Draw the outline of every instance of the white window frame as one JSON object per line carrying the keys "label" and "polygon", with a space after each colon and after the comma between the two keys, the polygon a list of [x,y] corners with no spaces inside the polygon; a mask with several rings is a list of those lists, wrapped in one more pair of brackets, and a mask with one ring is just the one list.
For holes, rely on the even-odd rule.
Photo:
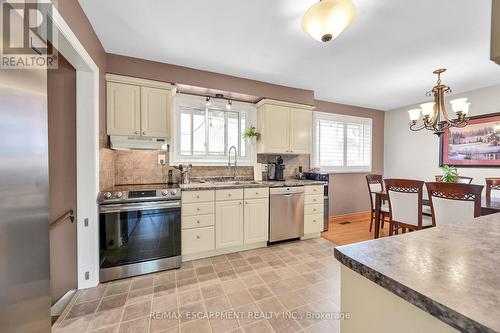
{"label": "white window frame", "polygon": [[[202,109],[206,108],[206,97],[186,94],[176,94],[174,97],[174,109],[172,113],[173,132],[170,148],[169,157],[169,164],[173,165],[190,163],[196,166],[228,166],[228,155],[212,156],[188,156],[180,154],[180,146],[181,130],[180,123],[181,119],[180,114],[182,107],[197,108]],[[247,114],[246,123],[247,128],[251,126],[256,126],[256,108],[254,104],[235,101],[232,101],[230,112],[244,112]],[[246,150],[247,156],[243,157],[239,156],[238,150],[238,166],[252,166],[256,161],[256,140],[246,141]],[[216,109],[222,111],[226,111],[227,100],[212,98],[210,102],[210,109]],[[234,163],[234,153],[231,153],[231,163]]]}
{"label": "white window frame", "polygon": [[[322,171],[336,173],[369,173],[372,171],[373,159],[373,132],[372,119],[370,118],[350,116],[324,112],[314,111],[313,114],[313,127],[312,131],[313,135],[312,145],[311,164],[313,168],[318,168]],[[316,151],[317,143],[317,121],[321,120],[341,122],[344,123],[344,133],[343,166],[320,166],[316,164],[318,151]],[[346,124],[348,123],[356,123],[370,126],[370,153],[369,160],[370,162],[368,166],[347,166],[347,135]]]}

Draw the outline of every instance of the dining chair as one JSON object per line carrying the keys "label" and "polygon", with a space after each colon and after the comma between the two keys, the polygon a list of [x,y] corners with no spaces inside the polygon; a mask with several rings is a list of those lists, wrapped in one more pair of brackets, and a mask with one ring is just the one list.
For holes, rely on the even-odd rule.
{"label": "dining chair", "polygon": [[440,225],[454,223],[466,220],[470,220],[481,215],[481,194],[484,186],[480,185],[452,183],[429,182],[425,184],[427,189],[432,213],[433,225]]}
{"label": "dining chair", "polygon": [[491,191],[494,190],[500,191],[500,178],[486,178],[486,198],[490,199],[491,197]]}
{"label": "dining chair", "polygon": [[[370,198],[371,210],[371,215],[369,231],[370,233],[372,230],[373,223],[375,220],[375,202],[376,198],[374,192],[382,192],[384,189],[383,183],[383,179],[382,175],[374,174],[367,174],[366,177]],[[386,202],[384,202],[381,207],[381,226],[383,230],[385,220],[389,218],[389,208]]]}
{"label": "dining chair", "polygon": [[422,214],[422,198],[424,181],[405,179],[385,179],[385,184],[389,199],[390,217],[389,235],[392,235],[400,229],[404,233],[407,229],[411,231],[418,230],[433,226],[431,217]]}
{"label": "dining chair", "polygon": [[[472,177],[464,176],[457,176],[457,183],[466,184],[471,184],[471,183],[473,179]],[[436,175],[435,178],[436,182],[442,182],[443,176],[441,175]]]}

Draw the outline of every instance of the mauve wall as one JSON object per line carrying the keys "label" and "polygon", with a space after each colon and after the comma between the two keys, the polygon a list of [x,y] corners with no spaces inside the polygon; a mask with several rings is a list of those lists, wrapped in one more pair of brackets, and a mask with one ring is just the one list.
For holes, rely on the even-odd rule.
{"label": "mauve wall", "polygon": [[310,90],[301,89],[283,86],[211,72],[205,71],[179,66],[129,57],[112,54],[107,54],[106,71],[109,73],[180,84],[219,90],[255,96],[263,98],[268,98],[303,104],[310,105],[314,105],[314,92]]}
{"label": "mauve wall", "polygon": [[[370,211],[370,204],[366,181],[366,173],[350,173],[348,174],[339,173],[330,175],[329,189],[330,201],[330,216]],[[329,112],[338,114],[372,118],[372,130],[373,134],[372,139],[372,173],[383,174],[384,138],[384,121],[385,113],[379,110],[321,101],[315,101],[316,111]]]}

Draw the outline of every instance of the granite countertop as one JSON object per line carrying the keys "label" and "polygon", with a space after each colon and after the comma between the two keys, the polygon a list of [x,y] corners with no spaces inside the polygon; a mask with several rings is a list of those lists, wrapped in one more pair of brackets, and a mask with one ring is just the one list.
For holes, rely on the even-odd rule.
{"label": "granite countertop", "polygon": [[463,332],[500,332],[500,213],[479,218],[467,222],[437,227],[396,236],[383,238],[335,248],[335,257],[344,265],[453,327]]}
{"label": "granite countertop", "polygon": [[258,182],[245,180],[233,182],[230,181],[226,182],[212,181],[214,182],[194,182],[187,184],[180,184],[180,188],[184,191],[201,190],[224,189],[254,188],[265,187],[290,187],[294,186],[317,185],[323,185],[327,182],[308,180],[288,179],[284,181],[266,181]]}

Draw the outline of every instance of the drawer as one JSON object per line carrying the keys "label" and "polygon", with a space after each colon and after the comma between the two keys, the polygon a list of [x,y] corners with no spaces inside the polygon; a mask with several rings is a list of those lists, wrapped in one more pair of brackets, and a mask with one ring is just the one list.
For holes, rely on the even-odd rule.
{"label": "drawer", "polygon": [[315,214],[311,215],[307,215],[305,216],[304,225],[304,234],[317,233],[322,232],[324,223],[323,218],[323,214]]}
{"label": "drawer", "polygon": [[206,190],[202,191],[182,191],[182,202],[185,203],[205,202],[214,201],[215,194],[213,190]]}
{"label": "drawer", "polygon": [[182,229],[187,229],[212,226],[214,225],[214,217],[213,213],[208,215],[202,215],[186,216],[182,218]]}
{"label": "drawer", "polygon": [[311,204],[323,204],[323,194],[318,194],[320,195],[305,195],[305,203],[306,205]]}
{"label": "drawer", "polygon": [[324,210],[323,204],[311,204],[309,205],[305,205],[304,208],[305,215],[318,214],[323,214],[323,208]]}
{"label": "drawer", "polygon": [[201,202],[203,203],[198,203],[182,204],[182,216],[204,215],[209,214],[214,214],[214,202]]}
{"label": "drawer", "polygon": [[216,190],[215,193],[216,201],[237,200],[242,200],[243,198],[243,189],[226,189],[222,190]]}
{"label": "drawer", "polygon": [[247,199],[266,198],[270,197],[269,196],[269,188],[265,187],[267,188],[248,188],[244,189],[244,198]]}
{"label": "drawer", "polygon": [[198,228],[192,229],[182,230],[182,255],[186,255],[194,253],[209,251],[215,249],[215,244],[214,227],[206,227],[204,228]]}
{"label": "drawer", "polygon": [[324,193],[324,186],[322,185],[312,185],[308,186],[305,186],[305,195],[312,194],[310,195],[319,194],[323,195]]}

